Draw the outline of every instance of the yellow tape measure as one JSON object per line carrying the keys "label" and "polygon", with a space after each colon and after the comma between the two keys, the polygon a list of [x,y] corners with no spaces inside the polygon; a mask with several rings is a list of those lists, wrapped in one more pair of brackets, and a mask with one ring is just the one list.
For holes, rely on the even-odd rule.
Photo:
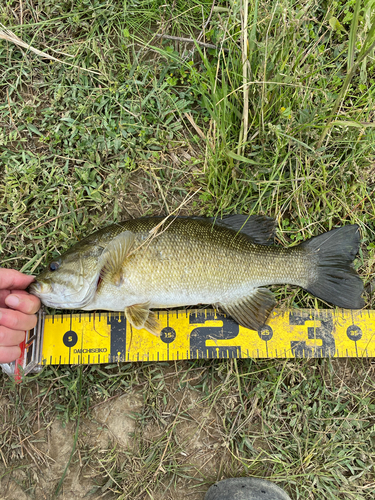
{"label": "yellow tape measure", "polygon": [[42,317],[43,325],[41,329],[43,336],[40,364],[90,364],[131,361],[152,361],[217,358],[291,358],[354,357],[375,357],[375,311],[321,310],[295,310],[284,312],[274,311],[265,326],[259,332],[241,327],[230,318],[209,309],[204,310],[184,309],[185,310],[162,311],[156,312],[160,323],[163,328],[159,339],[145,330],[136,330],[130,326],[122,313],[97,312],[93,313],[46,315]]}

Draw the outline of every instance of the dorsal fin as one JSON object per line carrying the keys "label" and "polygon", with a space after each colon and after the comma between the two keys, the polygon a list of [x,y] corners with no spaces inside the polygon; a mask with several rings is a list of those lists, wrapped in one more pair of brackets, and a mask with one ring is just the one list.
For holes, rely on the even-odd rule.
{"label": "dorsal fin", "polygon": [[276,221],[273,218],[261,215],[256,215],[248,216],[239,214],[237,215],[233,215],[227,216],[221,219],[212,219],[215,224],[231,228],[233,230],[246,234],[255,244],[266,245],[270,245],[274,244],[274,237]]}

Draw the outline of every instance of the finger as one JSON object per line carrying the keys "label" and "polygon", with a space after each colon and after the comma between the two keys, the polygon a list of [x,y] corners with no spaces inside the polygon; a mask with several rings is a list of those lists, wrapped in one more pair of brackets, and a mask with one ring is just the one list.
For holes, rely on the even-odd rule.
{"label": "finger", "polygon": [[13,330],[29,330],[35,327],[37,320],[37,316],[35,315],[24,314],[24,313],[15,310],[9,309],[0,309],[0,325],[4,326]]}
{"label": "finger", "polygon": [[6,269],[0,268],[0,289],[24,289],[28,287],[34,280],[34,276],[29,276],[12,269]]}
{"label": "finger", "polygon": [[[0,288],[0,308],[4,308],[7,307],[6,302],[5,304],[5,299],[10,293],[17,295],[27,295],[33,297],[35,297],[31,294],[30,294],[25,290],[1,290]],[[39,298],[38,300],[39,302],[37,303],[40,303]]]}
{"label": "finger", "polygon": [[36,297],[30,294],[24,293],[19,293],[17,290],[17,293],[12,293],[6,296],[4,300],[5,305],[13,309],[17,309],[17,310],[27,314],[34,314],[40,309],[41,305],[40,300]]}
{"label": "finger", "polygon": [[15,361],[19,358],[21,354],[21,350],[20,347],[16,346],[11,346],[13,347],[0,347],[0,363],[9,363],[13,361]]}
{"label": "finger", "polygon": [[6,307],[5,302],[5,298],[10,294],[10,290],[1,290],[0,288],[0,306],[1,308]]}
{"label": "finger", "polygon": [[0,326],[0,348],[3,347],[17,346],[22,342],[25,340],[25,331],[23,330],[12,330],[6,327],[2,326]]}

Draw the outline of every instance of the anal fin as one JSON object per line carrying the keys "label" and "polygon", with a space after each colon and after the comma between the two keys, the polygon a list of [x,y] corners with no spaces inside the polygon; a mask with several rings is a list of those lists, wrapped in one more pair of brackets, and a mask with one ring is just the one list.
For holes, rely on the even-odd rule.
{"label": "anal fin", "polygon": [[154,335],[158,337],[160,336],[161,329],[153,311],[150,311],[149,306],[149,302],[141,304],[136,304],[125,308],[125,314],[126,318],[132,326],[136,329],[145,329]]}
{"label": "anal fin", "polygon": [[269,315],[276,303],[274,296],[268,289],[260,288],[255,289],[247,296],[230,303],[221,303],[215,304],[242,326],[254,330],[259,331],[266,321]]}

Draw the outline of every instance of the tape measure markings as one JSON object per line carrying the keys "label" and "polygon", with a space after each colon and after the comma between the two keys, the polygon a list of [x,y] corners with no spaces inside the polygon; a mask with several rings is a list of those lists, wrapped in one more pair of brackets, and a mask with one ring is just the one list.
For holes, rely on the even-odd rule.
{"label": "tape measure markings", "polygon": [[143,330],[136,330],[128,325],[122,313],[97,313],[61,314],[58,321],[56,316],[45,316],[44,325],[43,364],[91,364],[124,361],[152,361],[215,358],[246,358],[281,357],[285,358],[336,357],[375,357],[375,311],[295,310],[286,312],[274,311],[267,325],[258,332],[241,327],[230,318],[211,310],[184,310],[175,311],[158,311],[157,315],[163,327],[160,339]]}

